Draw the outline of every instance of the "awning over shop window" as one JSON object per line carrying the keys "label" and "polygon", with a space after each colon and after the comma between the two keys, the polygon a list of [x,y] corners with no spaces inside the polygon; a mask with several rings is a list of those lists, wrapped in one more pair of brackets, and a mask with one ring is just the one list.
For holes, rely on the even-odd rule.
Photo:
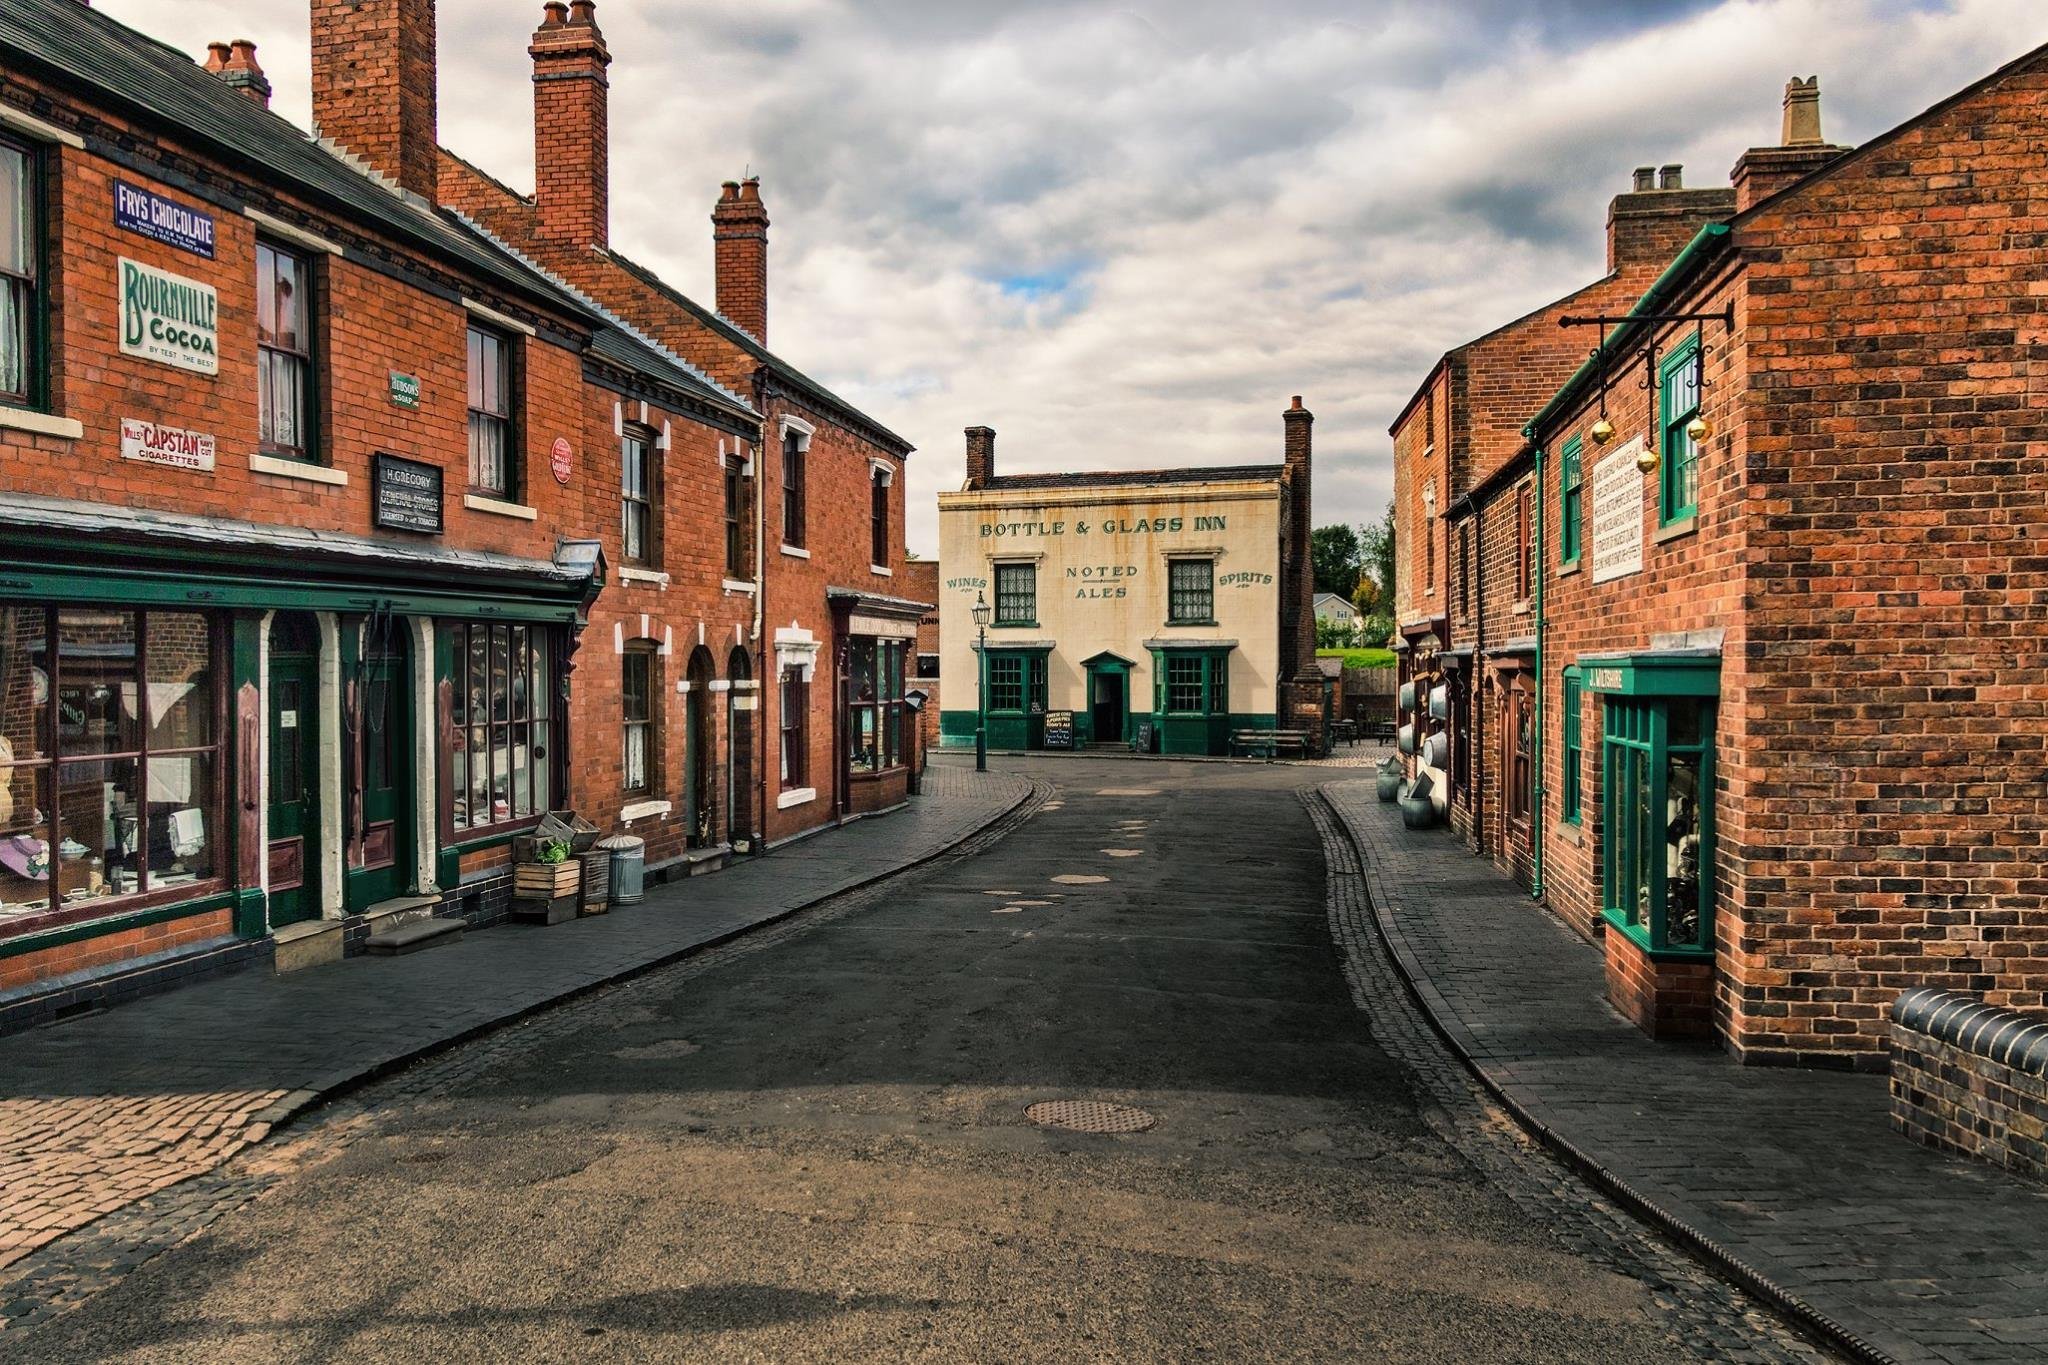
{"label": "awning over shop window", "polygon": [[1673,650],[1626,654],[1582,655],[1576,661],[1585,690],[1601,694],[1643,697],[1718,696],[1721,660],[1718,650]]}

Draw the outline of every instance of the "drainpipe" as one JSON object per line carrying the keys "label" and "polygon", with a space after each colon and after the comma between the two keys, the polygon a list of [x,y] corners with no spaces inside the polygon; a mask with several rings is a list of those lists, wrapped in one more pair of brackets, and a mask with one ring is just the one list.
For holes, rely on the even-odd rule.
{"label": "drainpipe", "polygon": [[[767,583],[765,573],[765,470],[767,448],[765,439],[754,442],[754,490],[756,506],[755,607],[753,615],[753,642],[756,661],[753,722],[759,754],[748,802],[755,810],[752,846],[755,857],[764,852],[767,839],[767,804],[766,800],[768,749],[766,718],[767,683],[769,679],[765,631]],[[764,409],[759,436],[766,438],[770,432]],[[779,675],[777,693],[779,703]]]}
{"label": "drainpipe", "polygon": [[1533,543],[1534,566],[1535,664],[1535,740],[1533,752],[1532,871],[1531,898],[1540,901],[1543,897],[1545,784],[1544,779],[1544,757],[1546,749],[1544,696],[1547,678],[1544,661],[1545,514],[1544,450],[1540,443],[1534,446],[1534,479],[1535,485]]}

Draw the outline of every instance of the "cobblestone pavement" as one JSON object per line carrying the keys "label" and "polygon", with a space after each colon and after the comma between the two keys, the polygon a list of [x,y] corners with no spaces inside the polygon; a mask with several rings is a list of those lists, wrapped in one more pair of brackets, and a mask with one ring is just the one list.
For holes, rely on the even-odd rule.
{"label": "cobblestone pavement", "polygon": [[0,1319],[8,1318],[9,1279],[29,1254],[143,1198],[219,1165],[302,1108],[408,1060],[563,998],[714,943],[934,854],[995,819],[1030,793],[1028,781],[941,762],[927,772],[926,795],[903,812],[818,835],[715,876],[652,889],[642,906],[549,929],[545,952],[522,925],[497,927],[432,952],[394,959],[361,958],[284,977],[254,970],[201,983],[82,1020],[9,1038],[0,1049]]}
{"label": "cobblestone pavement", "polygon": [[[128,1207],[25,1260],[0,1294],[0,1359],[447,1359],[480,1351],[530,1360],[598,1350],[610,1358],[1240,1359],[1805,1361],[1823,1358],[1562,1170],[1482,1098],[1370,947],[1356,865],[1318,805],[1304,821],[1288,769],[1122,765],[1057,771],[1066,789],[1022,827],[1041,797],[931,864],[414,1064],[306,1117],[219,1168]],[[1160,1121],[1148,1134],[1111,1138],[1053,1134],[1021,1123],[1028,1102],[1057,1095],[1143,1103]],[[1306,870],[1330,848],[1328,883]],[[1345,975],[1325,967],[1335,935]]]}
{"label": "cobblestone pavement", "polygon": [[1876,1358],[1947,1363],[2048,1360],[2048,1191],[1986,1166],[1932,1152],[1891,1132],[1883,1077],[1738,1066],[1716,1048],[1652,1042],[1606,1006],[1600,953],[1445,834],[1408,832],[1366,781],[1346,781],[1322,789],[1364,854],[1363,879],[1375,923],[1432,1019],[1519,1116],[1602,1175],[1614,1188],[1833,1325]]}

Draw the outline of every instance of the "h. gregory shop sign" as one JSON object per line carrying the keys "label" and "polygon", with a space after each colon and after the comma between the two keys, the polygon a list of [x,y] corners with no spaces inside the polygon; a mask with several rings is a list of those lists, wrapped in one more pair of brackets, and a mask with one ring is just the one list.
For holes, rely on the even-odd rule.
{"label": "h. gregory shop sign", "polygon": [[218,299],[214,287],[122,257],[119,261],[121,329],[120,352],[207,375],[218,373]]}

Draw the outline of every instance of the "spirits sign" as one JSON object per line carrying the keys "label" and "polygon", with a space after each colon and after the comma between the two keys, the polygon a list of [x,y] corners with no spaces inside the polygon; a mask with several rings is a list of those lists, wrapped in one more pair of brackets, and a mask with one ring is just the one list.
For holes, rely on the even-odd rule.
{"label": "spirits sign", "polygon": [[436,535],[443,533],[442,496],[442,470],[437,466],[378,452],[373,462],[373,523],[380,528]]}
{"label": "spirits sign", "polygon": [[1597,584],[1641,572],[1643,565],[1643,476],[1636,463],[1645,443],[1640,436],[1598,461],[1592,476],[1591,580]]}

